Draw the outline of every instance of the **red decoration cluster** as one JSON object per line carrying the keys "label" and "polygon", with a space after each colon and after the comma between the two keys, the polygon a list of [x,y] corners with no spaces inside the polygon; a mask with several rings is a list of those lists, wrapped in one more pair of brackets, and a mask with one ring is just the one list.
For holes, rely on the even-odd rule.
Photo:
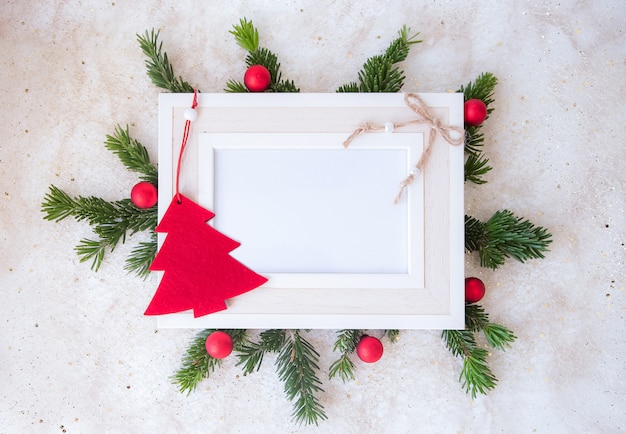
{"label": "red decoration cluster", "polygon": [[251,65],[245,73],[244,78],[244,83],[250,92],[262,92],[266,90],[270,85],[271,81],[271,77],[270,73],[268,69],[261,65]]}
{"label": "red decoration cluster", "polygon": [[380,340],[371,336],[363,335],[357,345],[356,350],[358,357],[364,362],[369,363],[373,363],[378,361],[382,357],[383,353],[383,346]]}
{"label": "red decoration cluster", "polygon": [[470,99],[464,103],[464,120],[465,124],[472,126],[477,126],[481,124],[486,119],[487,115],[487,108],[485,104],[482,100],[478,99]]}
{"label": "red decoration cluster", "polygon": [[475,277],[470,277],[465,279],[465,299],[466,303],[475,303],[481,300],[485,294],[485,286],[483,282],[479,279]]}

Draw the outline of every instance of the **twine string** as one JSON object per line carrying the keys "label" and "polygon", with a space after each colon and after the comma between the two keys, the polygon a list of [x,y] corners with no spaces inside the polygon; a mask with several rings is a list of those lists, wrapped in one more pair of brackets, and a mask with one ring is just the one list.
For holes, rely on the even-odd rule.
{"label": "twine string", "polygon": [[[427,162],[437,135],[439,135],[448,143],[453,146],[458,146],[464,143],[465,134],[462,128],[454,126],[444,126],[439,119],[435,118],[429,110],[425,102],[416,93],[406,93],[404,99],[406,104],[418,117],[414,119],[402,122],[393,123],[394,129],[419,124],[424,124],[430,127],[427,140],[424,148],[418,161],[414,167],[400,184],[400,189],[394,201],[396,205],[401,198],[404,192],[414,180],[417,174],[422,171]],[[358,136],[365,133],[385,130],[385,124],[380,124],[364,123],[355,130],[343,143],[344,148],[348,148],[352,141]]]}
{"label": "twine string", "polygon": [[[186,119],[182,139],[177,165],[176,178],[175,189],[175,193],[178,203],[181,204],[182,202],[182,197],[180,193],[179,186],[179,182],[181,170],[181,164],[183,156],[184,151],[186,147],[189,135],[191,122],[193,122],[189,119]],[[197,89],[194,89],[194,96],[192,104],[190,109],[194,109],[198,106],[197,99]]]}

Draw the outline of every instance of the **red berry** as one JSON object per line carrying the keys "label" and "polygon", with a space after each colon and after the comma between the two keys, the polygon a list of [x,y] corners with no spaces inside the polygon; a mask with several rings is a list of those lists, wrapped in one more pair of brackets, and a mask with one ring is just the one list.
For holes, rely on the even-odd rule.
{"label": "red berry", "polygon": [[152,184],[148,182],[140,182],[133,187],[131,191],[131,201],[137,208],[144,209],[150,208],[157,203],[158,196],[156,187]]}
{"label": "red berry", "polygon": [[465,279],[465,301],[468,303],[475,303],[481,300],[485,294],[485,286],[483,282],[479,279],[475,277],[470,277]]}
{"label": "red berry", "polygon": [[482,100],[478,99],[472,99],[464,102],[464,120],[465,124],[472,126],[477,126],[481,124],[486,119],[487,115],[487,108],[485,104]]}
{"label": "red berry", "polygon": [[364,362],[369,363],[373,363],[377,361],[382,357],[383,353],[383,346],[380,340],[372,336],[364,335],[360,340],[356,347],[356,351],[359,358]]}
{"label": "red berry", "polygon": [[220,331],[215,331],[207,337],[205,346],[208,354],[212,357],[218,359],[222,359],[226,357],[231,354],[233,347],[233,341],[231,336],[227,333]]}
{"label": "red berry", "polygon": [[244,78],[244,83],[248,90],[252,92],[262,92],[266,90],[270,85],[271,81],[271,77],[270,73],[267,68],[261,65],[251,65],[245,73]]}

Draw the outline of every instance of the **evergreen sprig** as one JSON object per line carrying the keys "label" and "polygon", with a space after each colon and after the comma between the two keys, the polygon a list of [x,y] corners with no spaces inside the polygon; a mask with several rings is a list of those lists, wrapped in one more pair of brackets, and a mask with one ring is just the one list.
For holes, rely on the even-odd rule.
{"label": "evergreen sprig", "polygon": [[[127,235],[132,235],[143,230],[155,230],[157,217],[156,206],[149,209],[140,209],[134,206],[129,199],[110,202],[95,196],[73,198],[57,187],[51,184],[42,204],[42,211],[46,214],[45,219],[57,222],[71,216],[77,221],[85,220],[93,227],[94,233],[98,236],[98,240],[83,239],[75,249],[80,258],[81,262],[92,260],[91,268],[97,271],[101,265],[107,249],[112,251],[120,242],[124,243]],[[150,255],[156,250],[151,248],[136,251],[131,261],[127,261],[126,267],[140,276],[147,276],[147,267],[141,265],[150,261],[155,257]]]}
{"label": "evergreen sprig", "polygon": [[410,46],[423,41],[416,39],[419,33],[410,35],[410,29],[405,26],[399,31],[399,36],[394,40],[386,50],[384,54],[370,57],[364,64],[362,68],[358,73],[358,82],[351,82],[338,87],[337,92],[398,92],[402,87],[404,82],[405,76],[396,64],[405,60],[410,50]]}
{"label": "evergreen sprig", "polygon": [[487,350],[478,346],[474,333],[482,331],[486,338],[488,344],[494,349],[505,350],[516,338],[512,331],[501,325],[489,322],[489,316],[480,305],[472,304],[467,304],[465,315],[466,330],[442,330],[442,337],[447,347],[454,356],[463,358],[463,366],[459,378],[467,393],[471,394],[474,399],[477,393],[486,394],[497,385],[497,380],[486,361],[489,354]]}
{"label": "evergreen sprig", "polygon": [[293,402],[294,408],[292,415],[296,423],[300,424],[304,423],[308,425],[313,424],[317,425],[320,420],[327,419],[324,409],[316,395],[317,392],[322,392],[321,383],[316,373],[319,369],[319,354],[307,340],[303,338],[300,330],[294,330],[283,345],[276,361],[276,365],[278,376],[284,383],[285,391],[289,400]]}
{"label": "evergreen sprig", "polygon": [[[125,243],[127,236],[146,230],[153,232],[150,241],[141,243],[132,252],[126,262],[125,269],[145,278],[149,273],[148,268],[156,253],[157,240],[154,232],[157,222],[157,206],[146,209],[137,208],[129,199],[110,201],[94,196],[80,196],[73,198],[56,186],[51,185],[42,203],[42,210],[45,214],[44,219],[57,222],[72,216],[79,222],[85,220],[93,229],[97,239],[83,238],[75,248],[81,262],[91,261],[91,268],[96,271],[100,268],[107,250],[113,251],[120,242]],[[157,168],[151,163],[146,148],[130,136],[128,128],[124,129],[118,125],[113,135],[108,135],[104,146],[118,156],[124,167],[141,174],[140,178],[156,185],[158,176]]]}
{"label": "evergreen sprig", "polygon": [[[187,350],[182,362],[182,366],[171,378],[174,384],[177,384],[181,393],[186,392],[188,395],[197,388],[198,384],[204,379],[209,378],[217,368],[221,367],[221,359],[216,359],[208,354],[206,348],[206,340],[209,335],[218,329],[206,329],[196,334]],[[233,346],[235,350],[241,348],[245,343],[247,339],[246,331],[237,329],[229,329],[227,330],[220,330],[229,334],[233,340]]]}
{"label": "evergreen sprig", "polygon": [[116,155],[127,169],[141,174],[140,179],[151,183],[158,188],[158,170],[156,166],[151,163],[147,149],[135,139],[130,136],[128,126],[124,129],[118,125],[115,130],[114,134],[106,136],[105,147]]}
{"label": "evergreen sprig", "polygon": [[292,415],[296,423],[315,424],[327,418],[323,408],[316,395],[317,392],[322,392],[321,383],[316,373],[319,369],[319,354],[312,345],[302,337],[300,330],[279,330],[274,329],[261,332],[259,342],[246,342],[239,351],[237,365],[242,367],[245,376],[259,370],[265,355],[269,353],[278,353],[276,364],[277,373],[284,386],[288,399],[293,402],[294,408]]}
{"label": "evergreen sprig", "polygon": [[481,266],[494,269],[504,264],[506,258],[513,258],[523,263],[527,260],[532,259],[544,258],[544,254],[552,240],[552,236],[546,228],[536,226],[525,218],[515,216],[510,210],[499,210],[485,224],[470,216],[465,215],[465,247],[468,252],[478,251]]}
{"label": "evergreen sprig", "polygon": [[[486,183],[483,176],[493,168],[487,164],[489,160],[483,155],[484,136],[481,132],[482,124],[477,126],[466,125],[465,149],[466,157],[464,170],[465,176],[465,181],[469,181],[478,184]],[[479,99],[483,101],[487,107],[487,119],[492,112],[494,108],[489,106],[494,102],[493,95],[495,87],[497,84],[497,78],[491,73],[486,72],[479,75],[474,82],[470,82],[465,86],[461,86],[458,92],[463,92],[465,101],[472,99]]]}
{"label": "evergreen sprig", "polygon": [[180,77],[176,77],[171,64],[166,53],[162,51],[162,42],[158,41],[159,33],[153,29],[149,32],[145,31],[144,35],[136,34],[141,49],[148,58],[145,62],[147,73],[153,84],[160,88],[165,89],[174,93],[189,93],[194,92],[194,88]]}
{"label": "evergreen sprig", "polygon": [[[238,25],[234,25],[230,32],[235,38],[237,44],[248,52],[245,61],[247,67],[254,65],[263,65],[270,73],[271,80],[270,85],[266,92],[299,92],[299,89],[292,80],[283,80],[277,56],[267,48],[259,47],[259,34],[253,23],[245,18],[243,18]],[[232,79],[227,82],[225,92],[249,92],[244,84],[238,81]]]}
{"label": "evergreen sprig", "polygon": [[333,347],[333,351],[339,351],[341,354],[339,358],[330,365],[329,372],[329,379],[334,378],[337,374],[345,382],[355,379],[354,375],[355,365],[350,358],[350,355],[353,354],[360,339],[363,334],[363,330],[355,330],[345,329],[337,331],[337,338]]}
{"label": "evergreen sprig", "polygon": [[251,341],[246,342],[239,351],[237,366],[242,366],[244,376],[259,370],[261,366],[266,353],[276,353],[281,349],[285,342],[287,337],[286,330],[278,329],[271,329],[260,332],[260,341],[257,342]]}

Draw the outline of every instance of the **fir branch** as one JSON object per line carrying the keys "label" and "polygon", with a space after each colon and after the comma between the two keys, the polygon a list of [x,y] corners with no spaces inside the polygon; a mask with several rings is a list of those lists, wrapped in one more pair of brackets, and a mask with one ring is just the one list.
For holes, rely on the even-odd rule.
{"label": "fir branch", "polygon": [[458,92],[463,92],[465,101],[472,99],[479,99],[483,101],[487,107],[489,115],[494,109],[488,106],[494,102],[493,95],[495,87],[497,84],[497,79],[494,74],[487,72],[479,75],[474,82],[470,82],[465,86],[461,86]]}
{"label": "fir branch", "polygon": [[91,225],[107,222],[117,217],[117,209],[114,204],[97,197],[92,196],[88,197],[79,196],[76,198],[72,198],[66,193],[54,185],[50,185],[48,193],[44,197],[42,204],[42,210],[46,215],[44,219],[57,222],[69,217],[74,217],[76,221],[86,220]]}
{"label": "fir branch", "polygon": [[496,386],[497,380],[487,364],[488,351],[484,349],[474,347],[464,359],[462,371],[460,378],[463,382],[462,384],[468,394],[469,392],[474,400],[478,391],[485,395]]}
{"label": "fir branch", "polygon": [[235,36],[235,39],[238,45],[247,51],[251,52],[258,49],[259,37],[257,29],[254,26],[252,22],[248,20],[244,17],[243,19],[240,19],[240,25],[233,25],[233,29],[229,33]]}
{"label": "fir branch", "polygon": [[472,182],[476,184],[483,184],[487,182],[487,181],[481,178],[493,168],[488,165],[489,160],[481,155],[477,155],[469,154],[466,159],[464,166],[464,180]]}
{"label": "fir branch", "polygon": [[315,393],[322,392],[321,383],[316,374],[319,369],[319,355],[312,345],[302,337],[300,330],[295,330],[286,340],[276,360],[276,366],[279,377],[284,383],[285,391],[289,400],[293,402],[294,408],[292,415],[296,423],[300,424],[304,423],[308,425],[314,423],[318,426],[318,421],[328,419]]}
{"label": "fir branch", "polygon": [[465,215],[465,251],[470,252],[477,251],[487,244],[487,235],[484,228],[484,223],[473,217]]}
{"label": "fir branch", "polygon": [[463,358],[463,367],[459,379],[468,394],[469,392],[474,400],[478,392],[485,394],[496,386],[497,380],[488,365],[486,360],[488,355],[487,351],[477,346],[473,331],[467,330],[443,330],[442,335],[447,347],[454,356]]}
{"label": "fir branch", "polygon": [[[483,184],[487,182],[482,177],[493,168],[487,165],[489,160],[482,155],[482,148],[484,144],[484,135],[480,132],[483,124],[476,126],[466,125],[466,133],[464,149],[466,154],[468,155],[465,163],[465,181],[469,181],[478,184]],[[465,101],[472,99],[479,99],[483,101],[487,107],[487,119],[494,108],[489,106],[494,102],[493,95],[495,87],[497,84],[497,78],[491,73],[483,73],[478,76],[474,82],[470,82],[465,86],[461,86],[458,92],[463,92]]]}
{"label": "fir branch", "polygon": [[237,366],[241,365],[245,376],[260,369],[263,359],[266,353],[274,353],[279,351],[286,341],[286,331],[278,329],[272,329],[261,332],[260,336],[260,342],[247,341],[239,350]]}
{"label": "fir branch", "polygon": [[143,35],[137,34],[137,39],[144,54],[148,58],[145,62],[147,73],[153,84],[160,88],[168,90],[174,93],[189,93],[194,92],[194,88],[180,77],[176,78],[174,74],[173,68],[168,59],[167,53],[162,52],[162,42],[158,42],[159,32],[152,29],[150,33],[147,30]]}
{"label": "fir branch", "polygon": [[404,74],[398,67],[393,65],[406,59],[408,55],[411,45],[423,42],[415,38],[420,34],[409,35],[410,30],[405,25],[399,32],[399,36],[392,42],[383,55],[372,56],[363,65],[362,70],[358,72],[358,83],[353,82],[340,86],[336,92],[397,92],[402,88],[405,78]]}
{"label": "fir branch", "polygon": [[513,258],[523,263],[525,260],[543,258],[548,246],[552,242],[551,235],[546,228],[536,226],[529,221],[521,217],[516,217],[510,210],[497,211],[485,224],[472,217],[465,216],[465,246],[467,252],[478,251],[481,266],[495,269],[502,265],[506,258]]}
{"label": "fir branch", "polygon": [[329,379],[334,378],[337,374],[345,382],[352,380],[354,380],[354,372],[355,366],[349,356],[356,350],[356,347],[360,339],[363,334],[363,330],[355,330],[346,329],[337,331],[337,337],[332,351],[338,351],[342,353],[338,359],[332,363],[329,369]]}
{"label": "fir branch", "polygon": [[124,269],[130,272],[133,272],[140,277],[146,278],[150,273],[149,267],[154,260],[157,252],[157,236],[155,232],[152,232],[150,241],[144,242],[140,242],[132,251],[126,262]]}
{"label": "fir branch", "polygon": [[147,149],[140,143],[130,136],[128,126],[124,129],[118,125],[115,130],[114,135],[106,135],[105,147],[116,155],[127,169],[141,174],[140,179],[151,183],[158,188],[158,169],[151,163]]}
{"label": "fir branch", "polygon": [[483,326],[482,330],[486,338],[489,345],[494,348],[505,351],[506,347],[510,347],[510,343],[514,342],[517,338],[511,330],[499,324],[492,323],[488,323]]}
{"label": "fir branch", "polygon": [[[196,389],[199,383],[204,379],[208,378],[217,368],[221,367],[221,359],[214,358],[207,353],[206,348],[206,340],[209,335],[219,329],[205,329],[200,332],[194,337],[183,358],[182,366],[171,378],[172,382],[178,386],[181,393],[187,392],[187,396]],[[247,338],[246,331],[237,329],[229,329],[227,330],[220,330],[229,334],[233,340],[233,345],[235,349],[239,348],[244,345]]]}
{"label": "fir branch", "polygon": [[485,311],[480,305],[476,304],[466,304],[465,309],[465,319],[466,329],[473,332],[482,330],[489,322],[489,318],[487,313]]}
{"label": "fir branch", "polygon": [[[97,240],[83,239],[75,249],[82,262],[92,260],[91,268],[95,271],[99,269],[107,249],[113,251],[119,242],[124,243],[127,235],[146,230],[154,230],[157,222],[157,213],[156,206],[148,209],[140,209],[134,206],[129,199],[111,202],[95,196],[71,198],[67,193],[51,184],[42,204],[42,211],[46,214],[45,219],[59,222],[68,217],[74,217],[76,221],[86,220],[93,229],[98,238]],[[142,252],[147,254],[150,248],[146,245]],[[147,261],[149,256],[145,256],[142,260]],[[132,262],[136,263],[137,254]],[[141,268],[136,269],[141,273]]]}
{"label": "fir branch", "polygon": [[207,329],[200,332],[196,335],[183,358],[182,366],[171,378],[174,384],[177,384],[181,393],[187,392],[187,396],[198,387],[196,386],[204,379],[209,377],[217,368],[221,367],[221,359],[217,359],[210,356],[206,350],[206,339],[216,329]]}
{"label": "fir branch", "polygon": [[82,239],[79,244],[74,248],[79,257],[81,263],[92,260],[91,269],[95,271],[98,271],[103,261],[107,247],[109,247],[109,243],[105,240],[98,240]]}
{"label": "fir branch", "polygon": [[475,336],[475,332],[483,331],[489,345],[494,348],[502,350],[509,346],[516,338],[512,331],[501,325],[489,322],[489,316],[481,306],[476,304],[466,304],[465,318],[466,330],[443,330],[442,335],[447,347],[454,356],[463,358],[463,367],[459,379],[467,393],[471,394],[472,398],[476,397],[477,392],[485,394],[496,386],[497,381],[487,363],[488,352],[484,349],[478,347]]}
{"label": "fir branch", "polygon": [[[280,64],[275,54],[267,48],[259,47],[259,41],[258,30],[254,27],[253,23],[245,18],[242,18],[239,25],[234,25],[230,33],[234,35],[237,44],[248,52],[245,61],[247,67],[254,65],[263,65],[270,73],[271,80],[270,85],[266,92],[299,92],[299,88],[295,85],[293,81],[286,80],[282,80],[282,75],[280,71]],[[231,79],[227,83],[225,90],[227,92],[248,92],[248,89],[240,82]]]}

